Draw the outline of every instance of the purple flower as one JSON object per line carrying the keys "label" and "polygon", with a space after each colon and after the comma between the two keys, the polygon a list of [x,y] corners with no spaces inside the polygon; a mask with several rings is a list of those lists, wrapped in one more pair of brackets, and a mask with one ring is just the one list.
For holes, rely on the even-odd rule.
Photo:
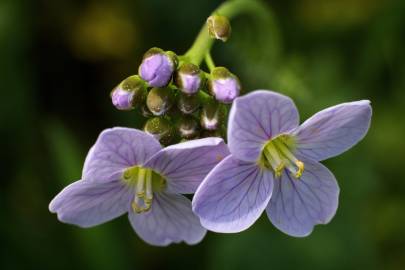
{"label": "purple flower", "polygon": [[142,78],[149,83],[149,86],[154,87],[165,87],[169,82],[175,69],[175,62],[171,56],[160,49],[156,48],[151,48],[145,55],[141,64],[139,68],[139,73]]}
{"label": "purple flower", "polygon": [[299,115],[293,101],[288,97],[269,91],[256,91],[245,96],[236,99],[230,113],[228,131],[228,143],[231,154],[217,165],[206,177],[196,192],[193,201],[193,209],[200,218],[202,225],[207,229],[218,232],[237,232],[247,229],[256,221],[265,209],[270,220],[279,229],[289,235],[300,237],[309,235],[316,224],[327,224],[337,211],[339,188],[334,176],[320,161],[338,155],[352,147],[364,137],[370,125],[371,107],[368,100],[340,104],[326,109],[316,114],[299,126]]}
{"label": "purple flower", "polygon": [[90,150],[84,165],[82,179],[71,184],[61,191],[52,201],[49,206],[50,211],[56,213],[60,221],[84,227],[91,227],[111,220],[128,212],[129,220],[135,231],[144,241],[152,245],[165,246],[169,244],[184,241],[189,244],[195,244],[202,240],[206,232],[191,209],[191,202],[183,194],[193,193],[204,177],[221,159],[229,154],[227,148],[221,138],[209,138],[191,141],[171,146],[163,149],[157,140],[142,131],[126,128],[114,128],[103,131],[95,144]]}

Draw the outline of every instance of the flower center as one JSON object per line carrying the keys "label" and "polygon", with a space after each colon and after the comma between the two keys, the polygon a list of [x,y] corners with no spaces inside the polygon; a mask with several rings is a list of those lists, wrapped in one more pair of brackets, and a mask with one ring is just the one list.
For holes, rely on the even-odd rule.
{"label": "flower center", "polygon": [[294,146],[294,140],[291,136],[285,135],[281,135],[277,137],[268,141],[263,148],[261,153],[260,164],[269,169],[273,170],[276,178],[281,177],[283,170],[286,169],[290,171],[296,178],[300,178],[304,170],[304,163],[296,158],[293,154],[291,150]]}
{"label": "flower center", "polygon": [[134,189],[135,195],[131,205],[134,212],[141,213],[149,211],[151,207],[153,198],[153,192],[158,192],[164,190],[166,186],[166,180],[162,176],[151,169],[138,166],[133,166],[125,170],[123,174],[123,180],[127,186]]}

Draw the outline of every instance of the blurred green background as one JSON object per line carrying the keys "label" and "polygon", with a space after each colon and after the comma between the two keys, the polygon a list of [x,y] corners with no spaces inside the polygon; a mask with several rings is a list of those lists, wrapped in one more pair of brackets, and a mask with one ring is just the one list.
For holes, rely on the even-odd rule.
{"label": "blurred green background", "polygon": [[292,238],[276,230],[264,215],[254,226],[242,233],[229,235],[209,233],[201,244],[191,247],[183,244],[162,248],[149,246],[136,237],[125,216],[92,229],[83,229],[60,223],[48,210],[48,203],[64,186],[80,177],[83,162],[89,148],[103,129],[114,126],[141,127],[137,112],[119,112],[110,104],[109,91],[124,78],[136,73],[142,54],[153,45],[184,54],[208,15],[222,1],[206,0],[118,0],[112,1],[32,0],[0,0],[0,48],[1,108],[0,121],[2,151],[1,156],[0,230],[1,234],[0,269],[177,269],[370,269],[405,269],[405,147],[404,143],[405,125],[405,1],[384,0],[267,1],[268,11],[263,10],[264,17],[256,20],[250,16],[242,16],[233,21],[233,35],[229,42],[216,44],[213,51],[217,64],[226,66],[240,77],[246,91],[261,88],[276,90],[294,97],[304,119],[321,109],[342,102],[363,99],[371,99],[374,112],[371,128],[366,138],[352,150],[325,163],[334,172],[341,186],[340,206],[335,217],[328,226],[317,226],[310,237],[300,239]]}

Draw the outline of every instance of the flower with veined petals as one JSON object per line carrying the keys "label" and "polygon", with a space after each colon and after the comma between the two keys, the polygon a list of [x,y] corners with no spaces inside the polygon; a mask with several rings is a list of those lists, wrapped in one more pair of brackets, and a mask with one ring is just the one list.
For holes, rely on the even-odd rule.
{"label": "flower with veined petals", "polygon": [[299,114],[293,102],[289,97],[269,91],[259,90],[235,100],[230,113],[228,129],[228,144],[231,154],[217,165],[206,177],[196,192],[193,201],[193,210],[200,218],[201,224],[209,230],[228,233],[243,231],[252,225],[260,216],[265,209],[270,220],[277,228],[289,235],[300,237],[310,234],[316,224],[327,224],[335,214],[338,204],[339,187],[332,173],[318,161],[338,155],[352,147],[364,137],[369,127],[372,113],[370,102],[366,100],[341,104],[326,109],[316,114],[299,126]]}
{"label": "flower with veined petals", "polygon": [[153,245],[163,246],[184,241],[189,244],[195,244],[202,240],[206,232],[192,211],[190,200],[181,194],[189,194],[194,192],[204,177],[221,159],[230,153],[221,138],[208,138],[186,142],[170,146],[163,149],[157,140],[150,135],[136,129],[124,128],[114,128],[103,131],[95,144],[90,150],[84,165],[82,179],[71,184],[61,191],[52,201],[49,206],[50,211],[56,213],[60,221],[82,227],[91,227],[113,219],[128,212],[130,222],[137,234],[146,242]]}

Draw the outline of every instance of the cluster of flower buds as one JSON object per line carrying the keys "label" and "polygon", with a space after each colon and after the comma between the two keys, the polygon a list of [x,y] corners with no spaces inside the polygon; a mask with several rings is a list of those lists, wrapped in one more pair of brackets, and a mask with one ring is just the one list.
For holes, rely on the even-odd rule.
{"label": "cluster of flower buds", "polygon": [[118,85],[111,93],[112,103],[118,110],[127,110],[138,109],[147,120],[144,129],[147,133],[151,134],[163,144],[168,145],[179,141],[214,136],[223,137],[223,128],[226,124],[226,115],[233,100],[240,94],[241,86],[237,77],[224,67],[214,67],[209,74],[201,70],[199,66],[189,61],[186,57],[178,56],[173,52],[156,48],[152,48],[145,53],[137,75],[130,76]]}
{"label": "cluster of flower buds", "polygon": [[[112,103],[118,110],[139,110],[147,120],[144,127],[145,131],[153,136],[165,145],[173,144],[179,141],[214,136],[224,137],[224,133],[229,106],[240,93],[241,89],[240,83],[237,77],[224,67],[217,67],[207,64],[210,69],[209,73],[202,70],[196,63],[201,62],[187,55],[178,56],[173,52],[163,50],[159,48],[151,48],[144,55],[137,75],[130,76],[120,83],[111,93]],[[224,16],[214,14],[207,19],[207,28],[209,36],[214,39],[225,41],[230,37],[231,31],[229,20]]]}

